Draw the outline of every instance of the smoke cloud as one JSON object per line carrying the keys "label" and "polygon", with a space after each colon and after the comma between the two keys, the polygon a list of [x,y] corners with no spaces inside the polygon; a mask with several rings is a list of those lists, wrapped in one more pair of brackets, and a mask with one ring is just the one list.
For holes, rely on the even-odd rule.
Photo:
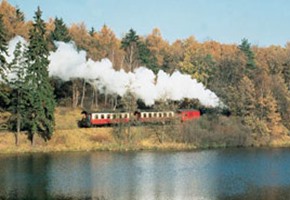
{"label": "smoke cloud", "polygon": [[[188,75],[183,74],[177,71],[170,75],[161,70],[160,70],[156,76],[150,69],[141,66],[132,72],[127,73],[123,70],[118,71],[114,70],[111,61],[106,58],[96,62],[90,59],[86,60],[86,52],[82,50],[78,51],[73,43],[56,42],[57,51],[50,53],[49,57],[50,63],[48,68],[50,76],[56,76],[66,81],[72,78],[83,78],[98,88],[100,92],[105,92],[109,94],[116,94],[122,96],[129,90],[137,95],[137,97],[143,100],[146,105],[153,105],[156,100],[181,100],[185,98],[198,99],[203,105],[215,107],[220,104],[219,98],[211,91],[205,88],[202,83],[199,83]],[[11,50],[9,45],[9,52],[14,51],[11,43]],[[24,41],[18,37],[18,41]],[[10,42],[16,43],[15,39]]]}

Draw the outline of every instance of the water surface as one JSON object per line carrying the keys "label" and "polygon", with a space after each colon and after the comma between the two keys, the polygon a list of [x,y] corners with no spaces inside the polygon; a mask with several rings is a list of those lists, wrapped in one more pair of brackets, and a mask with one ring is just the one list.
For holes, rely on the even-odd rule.
{"label": "water surface", "polygon": [[126,152],[122,153],[108,152],[51,153],[47,154],[0,155],[0,199],[122,199],[201,199],[205,200],[224,199],[290,199],[290,149],[225,149],[223,150],[210,150],[190,152]]}

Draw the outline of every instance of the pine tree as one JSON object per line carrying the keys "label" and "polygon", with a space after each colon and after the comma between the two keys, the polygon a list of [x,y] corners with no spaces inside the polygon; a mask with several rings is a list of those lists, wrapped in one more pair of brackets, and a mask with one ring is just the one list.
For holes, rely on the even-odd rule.
{"label": "pine tree", "polygon": [[5,58],[3,54],[8,54],[7,51],[7,47],[6,34],[6,30],[4,26],[2,18],[4,16],[0,15],[0,74],[3,75],[3,71],[5,70],[5,66],[6,62]]}
{"label": "pine tree", "polygon": [[37,133],[46,141],[50,139],[53,133],[54,127],[54,113],[55,103],[52,86],[50,84],[49,79],[48,68],[49,62],[48,57],[49,53],[46,40],[45,35],[46,30],[44,22],[41,18],[42,13],[39,7],[35,13],[33,26],[30,32],[30,43],[28,47],[28,56],[29,64],[27,70],[26,82],[27,82],[29,88],[30,88],[28,96],[28,105],[27,109],[26,116],[29,121],[29,127],[28,134],[33,146],[34,144],[34,135]]}
{"label": "pine tree", "polygon": [[26,101],[25,97],[27,97],[27,92],[28,94],[29,90],[26,86],[25,81],[25,71],[27,67],[27,64],[24,53],[24,50],[20,49],[23,47],[19,41],[16,46],[14,53],[14,58],[10,66],[11,71],[14,75],[14,77],[9,80],[9,85],[11,88],[10,105],[9,109],[12,114],[14,120],[13,120],[11,125],[14,127],[16,123],[15,144],[17,145],[19,144],[18,137],[19,133],[21,129],[25,123],[25,117],[24,117],[26,109]]}
{"label": "pine tree", "polygon": [[122,40],[121,43],[121,49],[124,49],[125,51],[125,56],[124,60],[127,67],[128,67],[128,71],[132,71],[140,65],[139,58],[138,46],[140,41],[139,42],[139,37],[133,29],[130,29],[129,31]]}
{"label": "pine tree", "polygon": [[55,28],[53,32],[51,32],[51,40],[54,41],[59,41],[68,42],[72,39],[71,38],[70,36],[67,28],[63,21],[63,20],[61,17],[60,19],[56,17],[54,22]]}
{"label": "pine tree", "polygon": [[125,50],[125,56],[124,60],[126,65],[127,65],[129,71],[133,71],[136,68],[142,65],[145,66],[150,69],[156,74],[158,70],[157,65],[157,60],[155,56],[151,53],[149,49],[143,41],[141,41],[139,37],[133,29],[130,29],[129,31],[122,40],[121,43],[121,49]]}
{"label": "pine tree", "polygon": [[95,27],[91,27],[91,30],[89,32],[90,36],[92,36],[93,37],[96,33],[95,29],[93,28]]}
{"label": "pine tree", "polygon": [[244,73],[250,77],[251,77],[252,73],[252,71],[256,69],[255,56],[254,52],[251,49],[251,45],[248,41],[248,40],[244,38],[243,40],[242,38],[242,43],[237,47],[243,52],[247,59],[247,62],[246,66],[245,71]]}
{"label": "pine tree", "polygon": [[6,105],[8,102],[7,94],[2,85],[4,84],[3,79],[5,82],[6,78],[5,75],[5,71],[7,68],[7,64],[4,55],[7,55],[7,45],[6,34],[6,30],[3,23],[2,16],[1,14],[0,17],[0,86],[1,84],[0,91],[0,105]]}
{"label": "pine tree", "polygon": [[140,42],[138,46],[139,55],[140,63],[142,66],[146,66],[147,68],[151,70],[156,74],[158,73],[158,70],[157,59],[151,52],[144,42]]}

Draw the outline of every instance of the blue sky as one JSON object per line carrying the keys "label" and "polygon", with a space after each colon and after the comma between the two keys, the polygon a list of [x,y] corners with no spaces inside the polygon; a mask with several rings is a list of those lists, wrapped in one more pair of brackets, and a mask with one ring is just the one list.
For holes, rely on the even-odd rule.
{"label": "blue sky", "polygon": [[260,46],[279,45],[284,46],[290,39],[290,0],[8,0],[8,2],[14,6],[18,6],[25,14],[26,20],[31,20],[38,5],[43,12],[43,17],[47,22],[48,18],[61,17],[68,26],[74,23],[84,22],[89,30],[93,26],[97,31],[105,24],[109,26],[120,39],[131,27],[140,35],[144,36],[150,34],[153,28],[158,27],[161,31],[163,38],[171,43],[177,39],[185,39],[192,35],[199,41],[214,40],[223,43],[240,43],[242,38],[247,38],[252,44]]}

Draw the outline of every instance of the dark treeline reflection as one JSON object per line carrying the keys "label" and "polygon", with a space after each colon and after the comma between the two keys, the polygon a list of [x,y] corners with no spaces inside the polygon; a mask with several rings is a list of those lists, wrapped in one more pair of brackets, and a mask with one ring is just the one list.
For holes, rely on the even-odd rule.
{"label": "dark treeline reflection", "polygon": [[102,200],[113,199],[218,199],[290,199],[290,151],[286,149],[228,149],[224,150],[214,150],[190,152],[126,152],[122,153],[100,152],[67,153],[45,154],[5,155],[0,156],[0,199],[98,199]]}

